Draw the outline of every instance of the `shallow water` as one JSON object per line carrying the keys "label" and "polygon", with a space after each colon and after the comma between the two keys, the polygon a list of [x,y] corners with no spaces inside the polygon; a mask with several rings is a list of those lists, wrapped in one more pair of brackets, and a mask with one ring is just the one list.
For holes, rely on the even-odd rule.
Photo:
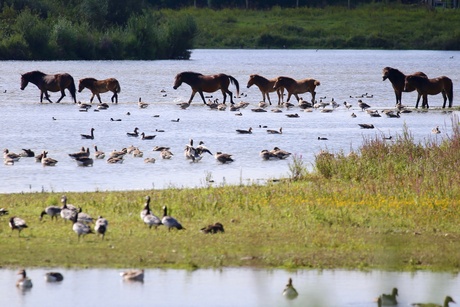
{"label": "shallow water", "polygon": [[[302,270],[291,272],[279,270],[238,269],[227,268],[220,270],[198,270],[197,271],[146,269],[144,283],[122,281],[119,273],[123,270],[103,269],[86,269],[82,270],[60,269],[31,269],[27,271],[33,283],[32,289],[23,291],[16,288],[17,270],[7,269],[0,269],[0,286],[3,290],[0,299],[0,306],[222,306],[295,306],[318,307],[324,306],[333,307],[354,306],[359,307],[376,306],[374,299],[383,293],[390,293],[393,287],[397,287],[399,291],[398,301],[400,306],[406,306],[415,302],[443,302],[445,295],[451,295],[455,301],[459,297],[460,277],[455,274],[419,272],[415,273],[404,273],[373,271],[369,272],[346,271],[342,270],[330,271]],[[288,300],[281,294],[289,277],[293,278],[293,283],[299,294],[295,300]],[[43,277],[46,271],[60,271],[64,276],[64,281],[59,283],[46,283]]]}
{"label": "shallow water", "polygon": [[[47,149],[49,156],[59,161],[56,167],[44,167],[30,158],[24,158],[13,166],[0,165],[0,173],[3,178],[0,193],[47,191],[135,190],[157,188],[206,186],[206,178],[214,180],[214,185],[257,182],[262,183],[269,179],[289,176],[290,159],[282,161],[262,161],[258,152],[277,146],[301,157],[307,167],[311,168],[316,153],[323,149],[348,152],[359,147],[365,137],[397,136],[407,126],[417,141],[446,138],[451,133],[452,113],[438,111],[404,114],[399,118],[372,118],[357,107],[357,97],[366,93],[374,98],[361,98],[375,109],[393,108],[394,94],[389,81],[382,82],[381,71],[384,66],[396,67],[407,73],[422,70],[431,77],[446,75],[452,78],[454,83],[454,106],[456,103],[460,52],[446,51],[286,50],[193,50],[191,61],[56,61],[34,62],[7,61],[0,63],[1,146],[13,152],[20,152],[22,148],[30,148],[37,153]],[[23,91],[19,90],[21,73],[37,69],[48,73],[69,72],[76,80],[86,77],[104,78],[115,77],[120,81],[122,89],[118,105],[111,105],[108,110],[97,112],[80,112],[67,95],[60,104],[39,104],[39,91],[32,83]],[[246,88],[247,79],[254,72],[270,78],[285,74],[298,79],[308,77],[319,79],[322,83],[317,89],[317,98],[326,96],[325,101],[350,102],[354,107],[348,110],[342,106],[331,113],[312,112],[307,114],[296,108],[278,113],[255,113],[250,111],[261,99],[261,94],[256,87]],[[188,70],[208,74],[222,72],[232,75],[239,80],[242,96],[235,101],[250,101],[251,106],[241,111],[244,116],[235,116],[233,111],[212,111],[205,107],[197,96],[188,110],[181,110],[176,103],[187,101],[191,92],[190,86],[184,84],[177,90],[172,90],[175,74]],[[95,144],[102,150],[108,152],[132,145],[140,147],[146,157],[153,157],[157,159],[155,164],[144,164],[143,159],[128,157],[122,165],[109,165],[102,159],[89,168],[79,167],[67,156],[84,146],[92,149]],[[221,165],[211,156],[206,156],[198,163],[191,163],[183,157],[183,148],[190,140],[203,141],[212,152],[220,151],[234,155],[235,163]],[[152,142],[127,137],[126,132],[132,132],[136,126],[145,133],[158,135]],[[151,150],[156,145],[169,146],[175,155],[172,160],[161,160],[158,153]],[[404,93],[403,104],[414,106],[416,93]],[[283,128],[283,135],[269,135],[260,125],[273,129]],[[440,107],[443,99],[438,95],[430,97],[430,106]],[[77,100],[89,102],[90,91],[77,92]],[[86,134],[95,127],[95,140],[82,140],[79,134]],[[358,123],[373,123],[377,129],[365,130],[359,128]],[[255,129],[251,135],[238,135],[234,129]],[[138,109],[137,104],[139,97],[150,104],[147,109]],[[434,137],[430,130],[438,125],[443,133]],[[286,113],[300,113],[300,118],[287,118]],[[102,94],[103,102],[109,102],[110,94]],[[210,94],[222,101],[221,93]],[[328,141],[319,141],[317,136],[328,137]],[[55,101],[60,96],[55,92],[51,97]],[[112,122],[109,118],[123,119],[119,122]],[[351,112],[357,113],[358,118],[351,118]],[[309,95],[301,95],[306,99],[311,99]],[[154,131],[163,128],[163,133]],[[179,118],[179,122],[170,121]]]}

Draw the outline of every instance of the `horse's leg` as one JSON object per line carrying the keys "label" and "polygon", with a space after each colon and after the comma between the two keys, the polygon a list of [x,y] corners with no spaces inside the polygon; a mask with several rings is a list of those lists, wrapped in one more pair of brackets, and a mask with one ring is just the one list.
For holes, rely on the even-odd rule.
{"label": "horse's leg", "polygon": [[[196,91],[194,90],[192,90],[192,93],[190,98],[188,102],[188,104],[192,104],[191,103],[196,93]],[[202,94],[201,95],[204,101],[204,98]]]}
{"label": "horse's leg", "polygon": [[45,99],[49,101],[51,103],[52,103],[54,102],[50,100],[49,96],[47,91],[45,90],[46,91],[42,91],[41,94],[41,103],[43,100],[43,95],[45,95]]}
{"label": "horse's leg", "polygon": [[423,96],[422,104],[422,108],[427,108],[427,109],[429,108],[428,101],[428,96],[429,95],[425,94]]}
{"label": "horse's leg", "polygon": [[289,101],[292,95],[292,93],[288,92],[288,96],[286,102],[290,102]]}
{"label": "horse's leg", "polygon": [[[418,108],[419,102],[421,98],[421,94],[419,92],[418,95],[416,103],[415,108]],[[422,104],[422,109],[423,107],[423,102]]]}
{"label": "horse's leg", "polygon": [[294,95],[296,98],[298,103],[300,100],[300,99],[297,93],[295,93]]}
{"label": "horse's leg", "polygon": [[402,103],[401,98],[402,100],[402,92],[396,91],[395,92],[396,102],[396,106],[401,105]]}
{"label": "horse's leg", "polygon": [[[268,99],[270,105],[272,105],[269,94],[269,92],[267,92],[265,93]],[[265,102],[265,99],[264,100]]]}
{"label": "horse's leg", "polygon": [[199,94],[202,99],[203,103],[206,104],[206,101],[204,95],[202,91],[198,91]]}
{"label": "horse's leg", "polygon": [[[226,100],[226,96],[227,96],[226,92],[222,89],[221,91],[223,95],[223,103],[225,106]],[[233,105],[233,102],[232,103]]]}
{"label": "horse's leg", "polygon": [[443,100],[444,100],[443,107],[444,108],[445,108],[447,100],[447,95],[444,89],[442,92]]}
{"label": "horse's leg", "polygon": [[61,91],[61,96],[57,101],[56,103],[58,103],[66,96],[63,88]]}
{"label": "horse's leg", "polygon": [[311,99],[312,104],[314,104],[316,95],[316,91],[312,91],[311,95],[312,93],[312,101]]}
{"label": "horse's leg", "polygon": [[95,95],[93,92],[90,99],[90,103],[92,103],[93,100]]}
{"label": "horse's leg", "polygon": [[102,103],[100,96],[100,95],[98,92],[96,95],[99,101],[99,103]]}
{"label": "horse's leg", "polygon": [[111,98],[111,102],[114,103],[114,99],[117,104],[118,102],[118,96],[116,92],[114,92],[113,96]]}
{"label": "horse's leg", "polygon": [[230,97],[230,101],[232,105],[234,104],[233,97],[233,93],[229,90],[228,89],[226,90],[225,91],[224,93],[224,90],[222,90],[222,91],[224,95],[224,104],[225,102],[225,98],[226,98],[225,96],[225,92],[226,92],[226,94],[227,92]]}

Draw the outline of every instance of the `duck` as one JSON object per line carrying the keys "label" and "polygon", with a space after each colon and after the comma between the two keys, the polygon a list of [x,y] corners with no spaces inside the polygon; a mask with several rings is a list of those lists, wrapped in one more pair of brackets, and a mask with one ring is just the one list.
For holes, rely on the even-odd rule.
{"label": "duck", "polygon": [[150,105],[147,103],[145,103],[141,101],[141,96],[138,101],[138,107],[142,109],[144,109],[148,107]]}
{"label": "duck", "polygon": [[374,129],[374,125],[372,124],[357,124],[363,129]]}
{"label": "duck", "polygon": [[90,133],[89,135],[85,134],[81,134],[81,138],[84,139],[94,139],[94,134],[95,128],[91,128]]}
{"label": "duck", "polygon": [[215,157],[215,159],[219,162],[223,164],[230,163],[234,161],[231,154],[228,154],[220,152],[216,152]]}
{"label": "duck", "polygon": [[280,159],[284,159],[288,158],[291,154],[291,153],[281,149],[277,147],[273,147],[275,148],[270,152],[275,155]]}
{"label": "duck", "polygon": [[292,118],[297,118],[300,116],[296,113],[294,114],[286,114],[287,117]]}
{"label": "duck", "polygon": [[144,163],[155,163],[156,161],[156,159],[152,157],[149,157],[144,159]]}
{"label": "duck", "polygon": [[144,280],[144,269],[140,269],[142,270],[131,270],[120,273],[121,277],[126,281],[136,281],[143,282]]}
{"label": "duck", "polygon": [[75,159],[81,158],[84,157],[88,157],[90,156],[90,152],[89,147],[85,149],[85,147],[82,147],[81,151],[69,154],[68,155],[70,158]]}
{"label": "duck", "polygon": [[28,227],[26,223],[22,218],[15,216],[14,216],[10,218],[9,223],[9,227],[10,227],[12,231],[17,230],[18,230],[18,236],[20,236],[20,232],[25,228],[29,228]]}
{"label": "duck", "polygon": [[324,137],[318,137],[318,140],[328,140],[328,138]]}
{"label": "duck", "polygon": [[90,226],[84,223],[78,221],[79,215],[79,214],[77,211],[76,213],[71,219],[71,220],[73,223],[72,229],[78,236],[78,241],[80,241],[80,237],[88,234],[92,234],[94,233],[90,227]]}
{"label": "duck", "polygon": [[172,217],[167,215],[167,206],[163,206],[163,216],[161,220],[161,222],[170,232],[171,228],[175,228],[179,230],[185,229],[176,219]]}
{"label": "duck", "polygon": [[266,133],[273,134],[282,134],[282,127],[278,130],[269,129],[265,130],[268,132]]}
{"label": "duck", "polygon": [[398,303],[396,298],[398,295],[398,290],[397,288],[393,288],[391,294],[381,294],[379,298],[381,299],[382,305],[388,305],[386,306],[397,305]]}
{"label": "duck", "polygon": [[432,129],[432,133],[435,134],[440,134],[441,132],[438,125],[437,127],[436,125],[436,127]]}
{"label": "duck", "polygon": [[291,300],[294,299],[298,296],[298,292],[297,291],[294,287],[292,283],[292,278],[290,278],[288,279],[288,283],[285,287],[283,291],[283,296],[287,297],[286,298]]}
{"label": "duck", "polygon": [[180,120],[180,118],[175,119],[171,120],[171,122],[179,122]]}
{"label": "duck", "polygon": [[24,149],[23,147],[22,152],[23,153],[18,154],[22,157],[34,157],[35,155],[34,151],[33,151],[30,149]]}
{"label": "duck", "polygon": [[163,149],[160,153],[161,158],[166,159],[171,159],[173,155],[173,153],[168,149]]}
{"label": "duck", "polygon": [[251,126],[248,130],[240,129],[236,129],[236,132],[240,134],[252,134],[252,128]]}
{"label": "duck", "polygon": [[45,281],[50,282],[59,282],[63,281],[64,278],[62,274],[58,272],[47,272],[44,277]]}
{"label": "duck", "polygon": [[43,166],[55,166],[58,162],[58,161],[52,158],[47,157],[47,152],[45,151],[43,151],[42,154],[41,162]]}
{"label": "duck", "polygon": [[138,130],[140,129],[136,127],[135,127],[133,132],[128,132],[126,133],[128,137],[138,137],[139,135]]}
{"label": "duck", "polygon": [[216,224],[210,225],[209,225],[200,229],[200,231],[206,234],[210,233],[213,234],[220,232],[225,233],[223,225],[219,222],[214,223]]}
{"label": "duck", "polygon": [[20,155],[15,153],[9,152],[9,150],[8,149],[4,149],[3,153],[3,157],[6,161],[6,159],[10,159],[14,161],[15,162],[20,161],[18,160],[22,157]]}
{"label": "duck", "polygon": [[118,119],[110,118],[110,121],[122,121],[122,119]]}
{"label": "duck", "polygon": [[143,131],[141,134],[141,139],[144,140],[152,140],[157,136],[155,135],[146,135]]}
{"label": "duck", "polygon": [[75,162],[76,160],[78,166],[86,167],[91,166],[93,166],[93,159],[89,157],[80,157],[75,159]]}
{"label": "duck", "polygon": [[19,288],[24,289],[28,289],[33,287],[33,285],[31,279],[27,277],[25,269],[21,269],[18,273],[18,275],[22,275],[22,279],[21,277],[16,283],[16,286]]}
{"label": "duck", "polygon": [[151,199],[150,196],[146,196],[145,199],[145,204],[143,209],[140,214],[141,218],[145,224],[149,226],[149,230],[153,227],[158,228],[158,226],[162,225],[162,222],[160,218],[153,214],[150,208],[150,203]]}
{"label": "duck", "polygon": [[108,227],[108,223],[107,219],[106,219],[101,216],[99,216],[95,223],[94,228],[95,233],[102,236],[102,239],[104,239],[105,235],[106,232]]}
{"label": "duck", "polygon": [[44,215],[49,215],[51,218],[51,220],[56,219],[60,216],[61,208],[62,207],[56,206],[48,206],[41,212],[39,220],[41,221],[42,220]]}
{"label": "duck", "polygon": [[94,145],[94,158],[99,159],[104,159],[105,157],[105,153],[102,151],[98,150],[98,149],[97,145]]}
{"label": "duck", "polygon": [[456,303],[451,296],[446,296],[443,305],[432,303],[415,303],[411,304],[412,306],[421,307],[449,307],[449,303]]}

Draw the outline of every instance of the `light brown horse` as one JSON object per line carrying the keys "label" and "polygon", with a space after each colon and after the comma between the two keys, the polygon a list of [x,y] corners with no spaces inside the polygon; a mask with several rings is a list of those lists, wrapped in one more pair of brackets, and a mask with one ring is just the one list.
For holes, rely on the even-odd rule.
{"label": "light brown horse", "polygon": [[268,79],[264,77],[257,74],[251,74],[249,80],[247,84],[247,88],[249,88],[253,85],[255,84],[259,89],[262,93],[263,98],[263,102],[265,102],[266,96],[271,106],[271,102],[269,94],[270,92],[274,92],[276,91],[278,96],[278,105],[282,104],[283,101],[284,89],[283,87],[278,88],[277,90],[274,89],[274,85],[276,81],[276,78],[272,79]]}
{"label": "light brown horse", "polygon": [[410,75],[406,77],[406,88],[411,86],[415,88],[418,92],[419,96],[417,100],[416,107],[417,109],[421,95],[423,97],[422,108],[429,108],[427,95],[437,95],[441,92],[444,100],[443,104],[443,108],[445,108],[447,99],[449,100],[449,108],[453,107],[452,106],[453,100],[453,84],[451,79],[445,76],[443,76],[436,78],[430,79],[416,75]]}
{"label": "light brown horse", "polygon": [[91,104],[96,95],[100,103],[102,103],[100,96],[100,93],[105,93],[109,91],[113,92],[113,96],[111,98],[112,104],[115,99],[115,103],[118,103],[118,95],[121,91],[120,85],[117,79],[113,78],[102,80],[98,80],[94,78],[85,78],[79,80],[78,92],[82,92],[83,88],[88,88],[92,93],[92,95],[90,99]]}
{"label": "light brown horse", "polygon": [[284,77],[282,76],[277,78],[273,88],[276,90],[283,87],[288,91],[287,103],[293,94],[299,102],[300,100],[298,94],[309,92],[312,96],[311,102],[314,103],[316,94],[315,90],[316,86],[320,86],[320,81],[313,79],[309,78],[300,80],[295,80],[289,77]]}
{"label": "light brown horse", "polygon": [[175,78],[175,82],[173,88],[177,89],[183,82],[191,86],[192,90],[192,93],[188,103],[189,104],[191,103],[194,97],[197,92],[199,93],[204,103],[206,103],[203,92],[214,92],[220,89],[223,95],[223,103],[225,104],[227,94],[230,95],[231,104],[234,104],[233,100],[233,96],[232,92],[228,89],[231,82],[236,86],[237,92],[237,98],[239,95],[239,84],[237,80],[233,77],[222,73],[214,75],[204,75],[200,73],[192,72],[182,72],[177,74]]}
{"label": "light brown horse", "polygon": [[[383,74],[382,77],[384,82],[388,78],[392,84],[395,93],[396,99],[396,105],[401,105],[402,92],[412,92],[416,88],[408,84],[406,88],[405,81],[406,75],[397,69],[390,67],[385,67],[383,70]],[[418,76],[427,78],[426,74],[422,72],[416,72],[412,75],[418,75]],[[421,100],[420,99],[420,94],[418,94],[417,101]]]}
{"label": "light brown horse", "polygon": [[21,90],[25,89],[29,82],[35,84],[39,88],[41,92],[40,97],[40,102],[43,103],[43,95],[51,104],[52,102],[49,97],[48,91],[55,92],[61,92],[61,97],[57,100],[57,104],[66,96],[64,90],[68,89],[75,103],[76,103],[76,90],[74,80],[72,76],[68,73],[54,74],[46,74],[40,71],[32,71],[21,75]]}

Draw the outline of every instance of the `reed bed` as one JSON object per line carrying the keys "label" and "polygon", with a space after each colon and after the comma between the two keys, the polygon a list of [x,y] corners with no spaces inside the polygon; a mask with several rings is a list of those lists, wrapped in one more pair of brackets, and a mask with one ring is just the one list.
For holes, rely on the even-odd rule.
{"label": "reed bed", "polygon": [[[132,267],[155,268],[252,267],[299,269],[303,268],[326,269],[340,268],[361,269],[459,271],[460,229],[458,225],[460,132],[456,124],[451,137],[440,142],[433,139],[421,144],[415,143],[407,130],[390,143],[377,137],[366,141],[360,149],[346,156],[341,153],[323,153],[317,156],[314,172],[308,173],[297,157],[291,161],[291,177],[281,182],[264,185],[209,187],[197,189],[171,189],[118,192],[66,193],[69,203],[80,206],[95,218],[101,215],[109,220],[109,228],[105,240],[92,234],[79,241],[70,224],[60,219],[52,221],[46,216],[39,222],[40,212],[47,206],[60,204],[61,193],[0,194],[0,206],[9,210],[10,215],[0,216],[0,256],[3,266],[70,267]],[[169,231],[161,225],[157,230],[148,228],[139,217],[146,194],[152,198],[151,206],[154,213],[161,216],[161,207],[167,204],[169,214],[179,220],[186,229]],[[8,228],[8,220],[13,215],[23,217],[29,226],[19,236]],[[225,233],[203,234],[199,229],[215,222],[224,224]]]}

